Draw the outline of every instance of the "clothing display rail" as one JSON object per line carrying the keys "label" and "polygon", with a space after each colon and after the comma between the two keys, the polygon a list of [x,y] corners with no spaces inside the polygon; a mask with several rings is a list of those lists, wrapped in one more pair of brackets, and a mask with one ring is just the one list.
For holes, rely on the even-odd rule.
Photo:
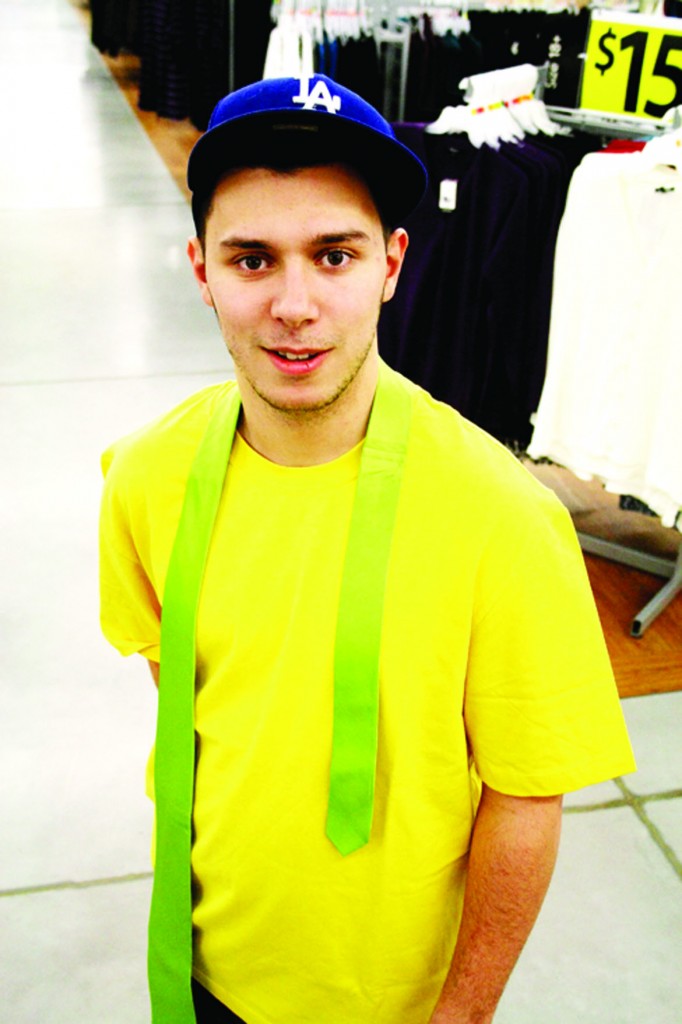
{"label": "clothing display rail", "polygon": [[629,117],[576,108],[577,109],[548,105],[547,109],[553,120],[567,127],[612,137],[617,136],[622,138],[639,139],[660,135],[682,126],[682,105],[673,108],[661,119],[657,121],[647,118]]}
{"label": "clothing display rail", "polygon": [[445,107],[438,119],[426,128],[427,133],[438,134],[464,132],[475,146],[486,144],[496,147],[503,141],[521,141],[527,133],[534,135],[539,133],[552,136],[563,130],[549,118],[542,96],[547,79],[547,65],[536,67],[529,63],[469,76],[460,81],[465,104],[455,107]]}
{"label": "clothing display rail", "polygon": [[285,36],[281,52],[287,68],[275,76],[299,73],[290,63],[297,49],[313,50],[316,70],[342,83],[379,108],[390,122],[432,122],[444,106],[462,102],[457,83],[466,76],[516,64],[551,62],[552,75],[545,101],[570,106],[576,94],[578,78],[577,55],[583,50],[587,13],[547,13],[557,7],[548,3],[546,11],[492,10],[480,1],[407,3],[396,0],[278,0],[253,0],[247,5],[231,0],[204,0],[198,5],[185,0],[92,0],[91,38],[96,48],[112,57],[129,52],[140,58],[139,108],[173,120],[189,119],[200,131],[206,127],[211,110],[222,95],[269,75],[264,74],[272,34]]}
{"label": "clothing display rail", "polygon": [[640,638],[654,620],[682,590],[682,544],[681,542],[676,561],[669,560],[591,535],[579,531],[578,536],[582,551],[592,554],[662,577],[670,577],[668,582],[642,609],[633,619],[631,627],[631,635],[636,638]]}
{"label": "clothing display rail", "polygon": [[[658,123],[645,119],[600,115],[590,111],[566,111],[566,118],[551,108],[552,117],[574,128],[612,138],[648,140],[634,159],[641,162],[642,172],[652,173],[655,167],[669,174],[679,174],[682,167],[682,106],[673,107]],[[669,580],[632,620],[630,634],[639,639],[657,617],[682,590],[682,541],[674,559],[656,556],[644,551],[580,531],[577,536],[584,551]],[[536,441],[535,435],[528,450],[532,459],[543,454],[571,468],[571,459],[583,462],[583,471],[587,472],[589,455],[576,453],[581,444],[576,442],[572,426],[567,426],[568,434],[559,441],[556,432],[552,441],[548,440],[553,428],[544,427],[543,439]],[[674,516],[674,496],[679,495],[679,487],[672,486],[668,493],[658,477],[660,494],[669,493],[672,511],[660,497],[659,504],[651,503],[665,525],[679,524],[679,517]],[[675,183],[672,177],[673,185],[656,187],[656,192],[675,193]],[[605,468],[595,474],[608,486],[608,474]],[[561,450],[568,461],[562,461]],[[645,473],[641,481],[649,481]],[[610,450],[608,446],[600,454]],[[657,237],[657,244],[663,240]],[[557,450],[550,451],[557,444]]]}
{"label": "clothing display rail", "polygon": [[384,52],[383,97],[382,109],[390,120],[404,121],[405,117],[409,61],[409,53],[410,31],[407,23],[397,23],[393,28],[378,26],[374,28],[373,35],[379,49]]}
{"label": "clothing display rail", "polygon": [[[492,110],[491,119],[500,118],[504,114],[512,127],[513,97],[522,92],[524,99],[534,98],[535,105],[542,106],[540,99],[546,80],[548,66],[537,68],[526,65],[470,77],[460,82],[467,107],[446,108],[436,123],[427,127],[426,132],[462,131],[466,120],[454,115],[473,107],[476,113]],[[579,536],[582,550],[669,579],[668,583],[633,619],[630,632],[633,637],[640,637],[654,620],[682,589],[682,547],[676,561],[661,558],[581,532]],[[554,108],[548,107],[546,111],[555,122],[564,124],[563,131],[570,131],[591,128],[593,134],[650,139],[649,148],[663,146],[668,140],[676,139],[682,118],[682,108],[673,108],[660,123],[645,119],[628,119],[596,115],[587,111],[570,111],[570,117],[554,118]],[[678,166],[677,149],[671,154],[667,145],[665,151],[657,154],[656,161]],[[500,125],[496,120],[495,125],[499,130]]]}

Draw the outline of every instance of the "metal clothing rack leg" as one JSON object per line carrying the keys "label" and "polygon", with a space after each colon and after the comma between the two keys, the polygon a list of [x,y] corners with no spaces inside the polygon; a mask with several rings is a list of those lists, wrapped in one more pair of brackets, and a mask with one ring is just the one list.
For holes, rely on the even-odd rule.
{"label": "metal clothing rack leg", "polygon": [[[375,42],[384,63],[383,71],[384,89],[382,112],[387,120],[400,122],[405,120],[406,99],[409,58],[409,26],[398,23],[395,28],[390,29],[382,26],[376,26],[373,31]],[[395,81],[396,77],[398,81],[397,92],[397,103],[395,98],[396,94]]]}
{"label": "metal clothing rack leg", "polygon": [[665,578],[669,577],[669,581],[645,606],[634,618],[631,628],[631,636],[639,638],[653,621],[668,605],[678,593],[682,592],[682,542],[679,547],[676,561],[645,553],[608,540],[579,532],[578,536],[582,550]]}

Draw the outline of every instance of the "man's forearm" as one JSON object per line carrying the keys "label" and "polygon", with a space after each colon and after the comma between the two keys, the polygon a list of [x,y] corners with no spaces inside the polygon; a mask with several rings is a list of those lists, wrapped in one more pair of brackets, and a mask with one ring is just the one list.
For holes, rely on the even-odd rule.
{"label": "man's forearm", "polygon": [[537,917],[554,869],[561,825],[561,797],[539,798],[520,798],[505,796],[485,786],[473,832],[462,920],[450,970],[430,1024],[489,1024],[513,968]]}

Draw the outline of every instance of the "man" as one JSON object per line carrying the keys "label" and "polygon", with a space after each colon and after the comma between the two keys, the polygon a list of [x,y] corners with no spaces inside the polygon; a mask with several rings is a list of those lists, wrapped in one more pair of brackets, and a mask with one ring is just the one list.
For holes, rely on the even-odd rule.
{"label": "man", "polygon": [[249,1024],[459,1024],[489,1021],[538,912],[552,873],[559,837],[562,793],[632,770],[633,761],[577,542],[566,512],[498,443],[380,363],[375,329],[381,306],[395,291],[408,239],[399,221],[417,204],[425,186],[424,169],[371,107],[332,81],[318,75],[309,81],[277,80],[247,87],[221,101],[189,161],[196,233],[188,252],[202,298],[215,311],[238,381],[206,389],[106,453],[102,527],[102,617],[104,632],[122,653],[148,657],[160,689],[154,788],[157,814],[155,883],[150,922],[150,981],[154,1024],[243,1020]]}

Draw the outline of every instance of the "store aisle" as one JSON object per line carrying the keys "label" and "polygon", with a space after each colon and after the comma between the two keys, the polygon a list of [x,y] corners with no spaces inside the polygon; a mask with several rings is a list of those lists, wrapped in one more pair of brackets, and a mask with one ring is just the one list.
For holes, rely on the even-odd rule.
{"label": "store aisle", "polygon": [[187,205],[89,41],[80,18],[66,0],[6,0],[0,7],[0,67],[4,136],[0,173],[0,280],[0,439],[2,571],[0,578],[1,649],[0,718],[2,779],[0,848],[0,1019],[5,1024],[141,1024],[148,1018],[145,984],[145,924],[149,881],[150,808],[142,790],[144,766],[153,731],[155,692],[142,662],[124,661],[104,642],[99,632],[96,557],[100,451],[114,438],[146,421],[197,388],[232,373],[211,313],[200,301],[183,251],[192,227]]}
{"label": "store aisle", "polygon": [[[232,373],[211,313],[200,303],[183,251],[191,226],[187,204],[88,40],[82,22],[67,0],[6,0],[0,9],[0,83],[5,137],[0,168],[0,280],[0,535],[2,544],[0,682],[0,1009],[2,1024],[148,1024],[145,955],[151,813],[143,791],[144,764],[153,732],[155,694],[143,663],[119,658],[99,635],[97,600],[96,527],[100,487],[99,454],[109,441],[150,418],[190,392]],[[679,741],[682,693],[624,702],[641,770],[637,775],[569,798],[559,867],[545,909],[500,1007],[495,1024],[676,1024],[682,1005],[682,747]]]}

